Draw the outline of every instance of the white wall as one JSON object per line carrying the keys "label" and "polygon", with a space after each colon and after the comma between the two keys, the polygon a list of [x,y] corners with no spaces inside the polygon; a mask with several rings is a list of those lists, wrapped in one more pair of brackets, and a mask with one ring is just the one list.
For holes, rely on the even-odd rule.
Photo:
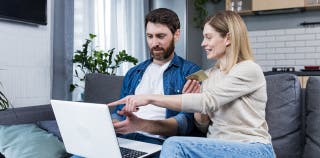
{"label": "white wall", "polygon": [[252,49],[253,47],[254,56],[257,62],[257,63],[261,65],[264,71],[271,71],[273,67],[295,67],[295,71],[302,69],[306,65],[320,65],[320,26],[314,27],[291,29],[265,30],[261,31],[250,31],[249,33]]}
{"label": "white wall", "polygon": [[52,16],[53,1],[48,0],[47,9],[48,24],[45,26],[34,26],[18,23],[4,21],[0,20],[0,70],[0,80],[4,87],[4,92],[14,107],[21,107],[48,104],[51,97],[52,52],[52,31],[53,27]]}

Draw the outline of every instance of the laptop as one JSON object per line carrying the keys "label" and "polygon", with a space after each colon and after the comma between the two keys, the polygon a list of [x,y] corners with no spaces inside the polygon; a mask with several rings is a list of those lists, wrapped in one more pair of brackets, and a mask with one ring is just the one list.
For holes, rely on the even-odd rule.
{"label": "laptop", "polygon": [[67,152],[79,156],[91,158],[101,158],[110,157],[114,158],[129,157],[136,157],[138,158],[147,157],[161,151],[162,146],[154,144],[120,138],[117,138],[112,122],[111,116],[109,112],[109,108],[104,104],[87,103],[56,100],[51,100],[51,103],[56,120]]}

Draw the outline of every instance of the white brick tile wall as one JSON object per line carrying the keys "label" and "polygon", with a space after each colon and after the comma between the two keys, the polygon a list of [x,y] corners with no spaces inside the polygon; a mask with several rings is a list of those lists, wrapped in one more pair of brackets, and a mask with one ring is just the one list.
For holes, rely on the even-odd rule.
{"label": "white brick tile wall", "polygon": [[255,49],[254,54],[274,54],[275,52],[275,48],[266,48],[262,49],[261,47],[261,49],[259,48],[257,49]]}
{"label": "white brick tile wall", "polygon": [[268,42],[276,40],[275,39],[275,37],[273,36],[266,36],[262,37],[257,37],[257,42]]}
{"label": "white brick tile wall", "polygon": [[[306,53],[311,52],[315,52],[316,51],[316,47],[296,47],[296,52],[302,52]],[[320,43],[319,44],[320,46]]]}
{"label": "white brick tile wall", "polygon": [[306,46],[319,46],[320,44],[320,40],[309,40],[311,41],[306,41]]}
{"label": "white brick tile wall", "polygon": [[291,65],[295,64],[295,60],[276,60],[275,64],[276,62],[276,66],[284,66]]}
{"label": "white brick tile wall", "polygon": [[252,37],[250,38],[249,36],[249,40],[251,43],[255,43],[257,40],[257,38],[256,37]]}
{"label": "white brick tile wall", "polygon": [[285,46],[285,42],[272,42],[274,41],[266,43],[267,47],[269,48],[272,47],[270,48],[274,47],[272,48],[284,47]]}
{"label": "white brick tile wall", "polygon": [[276,48],[275,53],[275,54],[282,53],[294,53],[295,52],[295,48],[293,47],[285,47],[283,48]]}
{"label": "white brick tile wall", "polygon": [[305,56],[306,59],[320,59],[320,53],[306,53]]}
{"label": "white brick tile wall", "polygon": [[304,34],[305,34],[305,29],[304,28],[302,29],[298,28],[300,29],[287,29],[286,28],[285,33],[289,35],[295,34],[293,35]]}
{"label": "white brick tile wall", "polygon": [[249,32],[249,36],[257,37],[261,36],[265,36],[266,35],[266,31],[251,31],[253,32]]}
{"label": "white brick tile wall", "polygon": [[296,60],[296,65],[315,65],[317,61],[316,59],[306,59],[302,60]]}
{"label": "white brick tile wall", "polygon": [[266,31],[266,35],[284,35],[285,34],[285,30],[268,30],[270,31]]}
{"label": "white brick tile wall", "polygon": [[250,42],[253,49],[254,56],[257,63],[261,65],[262,69],[265,71],[271,71],[273,67],[280,66],[293,67],[297,70],[303,69],[304,65],[320,65],[320,27],[314,27],[310,28],[283,29],[275,30],[249,31]]}
{"label": "white brick tile wall", "polygon": [[275,60],[256,60],[257,63],[263,67],[264,66],[270,66],[275,65]]}
{"label": "white brick tile wall", "polygon": [[303,53],[298,53],[296,54],[286,54],[286,59],[304,59],[305,58],[305,54]]}
{"label": "white brick tile wall", "polygon": [[296,35],[295,39],[298,40],[314,40],[316,35],[314,34],[305,34],[303,35]]}
{"label": "white brick tile wall", "polygon": [[284,59],[286,59],[286,55],[285,54],[281,54],[279,53],[277,54],[267,54],[266,57],[268,60]]}
{"label": "white brick tile wall", "polygon": [[320,27],[316,27],[312,28],[309,28],[305,30],[305,33],[320,33]]}
{"label": "white brick tile wall", "polygon": [[254,58],[257,60],[262,60],[266,59],[266,55],[264,54],[258,54],[254,55]]}
{"label": "white brick tile wall", "polygon": [[307,45],[306,44],[305,45],[306,41],[288,41],[290,42],[285,42],[285,46],[288,47],[292,47],[303,46]]}
{"label": "white brick tile wall", "polygon": [[290,41],[295,40],[295,36],[293,35],[285,35],[283,36],[278,36],[274,37],[276,38],[276,41]]}
{"label": "white brick tile wall", "polygon": [[254,48],[266,48],[266,43],[252,43],[251,47]]}

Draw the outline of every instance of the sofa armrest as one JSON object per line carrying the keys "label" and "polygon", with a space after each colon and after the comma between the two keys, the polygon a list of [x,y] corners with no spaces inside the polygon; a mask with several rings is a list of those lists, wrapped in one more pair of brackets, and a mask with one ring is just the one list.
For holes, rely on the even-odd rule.
{"label": "sofa armrest", "polygon": [[0,111],[0,125],[6,125],[19,124],[32,123],[36,123],[37,121],[50,120],[55,120],[55,118],[52,110],[51,105],[40,105],[38,106],[24,107],[5,110],[6,111]]}

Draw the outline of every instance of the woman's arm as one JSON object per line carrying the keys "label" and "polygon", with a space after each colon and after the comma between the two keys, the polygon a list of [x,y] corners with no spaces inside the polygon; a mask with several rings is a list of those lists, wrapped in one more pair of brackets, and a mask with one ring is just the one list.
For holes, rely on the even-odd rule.
{"label": "woman's arm", "polygon": [[134,112],[138,111],[139,107],[138,109],[139,106],[144,106],[150,104],[156,105],[160,107],[166,108],[177,111],[181,111],[181,95],[166,95],[152,94],[149,94],[145,95],[130,95],[117,101],[107,104],[109,106],[114,106],[122,104],[125,104],[125,107],[122,109],[129,112]]}
{"label": "woman's arm", "polygon": [[[122,104],[125,104],[125,107],[122,109],[129,112],[134,112],[138,111],[138,107],[140,106],[144,106],[150,104],[152,104],[161,107],[170,109],[176,111],[181,111],[182,102],[181,99],[181,95],[167,95],[151,94],[147,94],[145,95],[130,95],[117,101],[107,104],[109,106],[114,106]],[[194,80],[195,81],[188,81],[183,90],[185,92],[199,91],[199,86],[194,87],[194,84],[200,85],[199,84],[198,82]]]}

